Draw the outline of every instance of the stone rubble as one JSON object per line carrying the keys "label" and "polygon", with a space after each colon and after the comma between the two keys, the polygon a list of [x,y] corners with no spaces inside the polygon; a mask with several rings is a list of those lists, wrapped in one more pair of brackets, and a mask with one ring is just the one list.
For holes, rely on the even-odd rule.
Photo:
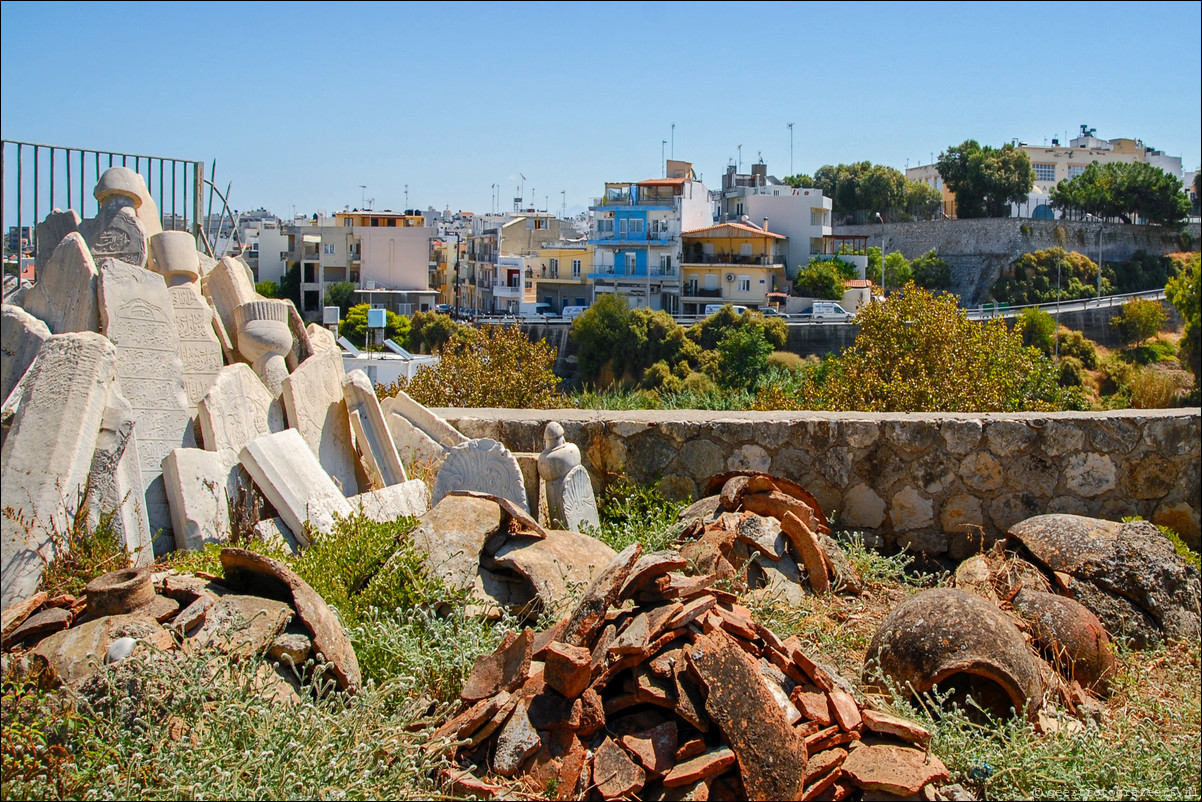
{"label": "stone rubble", "polygon": [[465,686],[459,711],[435,732],[428,749],[448,752],[458,767],[442,773],[447,786],[460,792],[500,798],[516,789],[542,795],[553,778],[558,799],[842,799],[861,792],[930,793],[949,776],[942,763],[925,749],[931,735],[919,725],[863,706],[839,688],[843,683],[806,656],[797,638],[779,639],[729,593],[677,572],[684,564],[673,552],[643,555],[637,543],[616,556],[595,579],[573,611],[548,630],[511,633],[494,653],[480,656]]}

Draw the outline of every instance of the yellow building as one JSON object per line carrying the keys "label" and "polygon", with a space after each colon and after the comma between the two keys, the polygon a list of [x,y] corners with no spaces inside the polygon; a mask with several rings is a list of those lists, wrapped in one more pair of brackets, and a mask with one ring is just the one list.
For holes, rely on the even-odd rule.
{"label": "yellow building", "polygon": [[784,236],[749,224],[728,222],[682,233],[683,314],[703,314],[706,304],[729,303],[756,308],[768,305],[772,299],[770,293],[787,293],[784,261],[778,250],[788,239]]}
{"label": "yellow building", "polygon": [[538,267],[534,275],[536,299],[541,304],[547,304],[550,310],[557,313],[562,311],[565,306],[586,306],[591,303],[592,297],[591,283],[588,277],[593,267],[593,251],[585,240],[577,242],[567,241],[548,243],[538,251]]}
{"label": "yellow building", "polygon": [[355,227],[425,227],[425,216],[411,211],[402,213],[387,211],[359,210],[334,213],[338,226]]}

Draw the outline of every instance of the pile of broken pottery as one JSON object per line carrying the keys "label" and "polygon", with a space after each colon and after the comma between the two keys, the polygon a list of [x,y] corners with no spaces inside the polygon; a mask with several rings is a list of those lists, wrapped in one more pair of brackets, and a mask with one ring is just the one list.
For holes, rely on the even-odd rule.
{"label": "pile of broken pottery", "polygon": [[[78,689],[100,666],[119,662],[140,648],[182,653],[203,649],[214,650],[236,660],[267,657],[258,674],[281,699],[293,698],[303,675],[306,681],[332,680],[337,689],[352,692],[361,685],[357,657],[340,622],[313,588],[281,562],[243,549],[227,548],[220,553],[225,578],[180,573],[173,570],[155,574],[148,567],[124,569],[97,577],[87,585],[83,597],[63,596],[48,598],[43,591],[4,611],[2,635],[6,674],[10,665],[23,671],[49,671],[50,681]],[[304,676],[304,666],[312,657],[317,671]]]}
{"label": "pile of broken pottery", "polygon": [[944,765],[924,748],[930,734],[913,723],[859,705],[840,678],[808,657],[796,637],[783,640],[757,622],[733,594],[711,587],[712,577],[685,577],[686,561],[672,551],[643,555],[637,543],[621,552],[600,574],[571,613],[547,631],[512,633],[495,652],[479,658],[462,691],[462,709],[436,732],[429,749],[448,750],[457,766],[442,777],[454,793],[501,796],[516,785],[539,795],[553,788],[559,799],[842,799],[863,791],[907,796],[932,790],[949,776]]}
{"label": "pile of broken pottery", "polygon": [[807,587],[820,594],[834,590],[859,596],[864,586],[840,547],[829,536],[830,528],[820,505],[806,489],[787,479],[758,472],[740,471],[717,475],[709,483],[706,497],[680,512],[680,519],[690,522],[681,537],[680,554],[702,573],[712,574],[715,579],[732,579],[736,590],[796,603]]}

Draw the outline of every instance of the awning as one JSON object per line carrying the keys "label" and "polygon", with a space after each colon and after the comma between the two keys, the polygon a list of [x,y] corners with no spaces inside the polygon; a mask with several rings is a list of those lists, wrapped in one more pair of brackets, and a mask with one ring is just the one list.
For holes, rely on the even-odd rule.
{"label": "awning", "polygon": [[303,243],[321,243],[322,239],[320,235],[316,235],[305,234],[303,237]]}

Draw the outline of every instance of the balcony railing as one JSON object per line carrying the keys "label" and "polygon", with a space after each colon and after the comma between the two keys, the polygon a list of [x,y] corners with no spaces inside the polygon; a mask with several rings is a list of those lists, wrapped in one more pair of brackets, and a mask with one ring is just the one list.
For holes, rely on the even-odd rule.
{"label": "balcony railing", "polygon": [[684,295],[688,297],[709,298],[718,298],[722,296],[722,289],[714,289],[702,288],[694,284],[686,284],[684,290]]}
{"label": "balcony railing", "polygon": [[749,256],[733,254],[694,254],[688,255],[683,259],[684,264],[742,265],[761,266],[783,267],[783,262],[776,256]]}

